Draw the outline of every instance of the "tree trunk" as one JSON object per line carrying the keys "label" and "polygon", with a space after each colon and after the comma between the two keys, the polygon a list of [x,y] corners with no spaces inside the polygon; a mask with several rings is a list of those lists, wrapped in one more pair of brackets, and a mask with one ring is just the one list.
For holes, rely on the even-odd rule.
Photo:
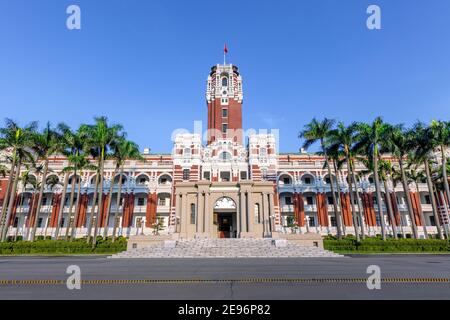
{"label": "tree trunk", "polygon": [[30,241],[34,241],[37,228],[37,224],[41,208],[42,200],[43,195],[47,176],[49,163],[48,159],[46,159],[44,165],[44,170],[43,172],[41,184],[39,192],[37,205],[36,209],[36,213],[34,219],[34,221],[30,221],[32,226],[32,229],[30,237]]}
{"label": "tree trunk", "polygon": [[88,232],[87,239],[87,243],[89,243],[91,239],[91,235],[94,219],[96,205],[97,199],[98,190],[99,178],[99,172],[97,169],[97,172],[95,182],[95,187],[92,204],[91,213],[89,221]]}
{"label": "tree trunk", "polygon": [[77,177],[77,172],[75,169],[73,176],[72,175],[71,187],[70,200],[68,215],[68,223],[66,228],[65,239],[67,242],[69,234],[69,229],[71,229],[74,218],[72,221],[72,212],[75,192],[75,188]]}
{"label": "tree trunk", "polygon": [[115,240],[116,231],[117,227],[117,213],[119,212],[121,196],[122,186],[122,180],[124,168],[124,167],[123,163],[120,170],[119,182],[118,187],[118,191],[116,201],[116,209],[114,215],[114,225],[113,229],[112,242],[116,241]]}
{"label": "tree trunk", "polygon": [[419,201],[418,207],[419,215],[422,225],[425,239],[427,239],[429,238],[428,233],[426,227],[425,219],[422,208],[421,204],[420,197],[419,187],[417,182],[415,182],[417,192]]}
{"label": "tree trunk", "polygon": [[117,165],[114,170],[110,185],[108,201],[106,213],[105,224],[105,226],[103,234],[103,238],[107,238],[109,226],[109,219],[111,206],[113,189],[115,177],[117,173]]}
{"label": "tree trunk", "polygon": [[[361,237],[364,241],[365,237],[365,220],[363,216],[362,208],[363,208],[360,198],[360,196],[354,170],[352,162],[350,167],[351,169],[350,173],[351,175],[351,179],[353,180],[353,184],[355,187],[355,192],[357,200],[358,206],[358,212],[360,220],[361,226]],[[351,192],[353,192],[352,189]]]}
{"label": "tree trunk", "polygon": [[382,201],[378,171],[378,157],[377,146],[374,146],[373,152],[374,172],[374,176],[376,191],[377,202],[378,210],[378,214],[380,218],[380,222],[382,231],[382,239],[386,241],[386,227],[384,219],[384,215],[382,207]]}
{"label": "tree trunk", "polygon": [[395,217],[393,213],[393,207],[391,202],[390,193],[388,186],[387,179],[383,179],[383,183],[384,185],[386,202],[389,216],[391,222],[391,226],[394,238],[395,239],[399,238],[398,237],[396,228],[396,224]]}
{"label": "tree trunk", "polygon": [[69,172],[66,172],[64,180],[63,190],[60,202],[60,207],[58,213],[57,220],[57,224],[55,232],[55,240],[58,240],[59,232],[61,225],[62,218],[63,216],[65,203],[65,199],[67,191],[69,176]]}
{"label": "tree trunk", "polygon": [[[335,160],[333,160],[333,164],[334,170],[336,177],[338,177],[339,172],[337,168]],[[345,237],[346,232],[345,229],[345,223],[341,220],[340,223],[340,224],[342,227],[342,233]],[[341,190],[339,183],[339,181],[337,178],[337,190],[339,197],[338,196],[339,200],[340,200]],[[340,212],[343,213],[343,205],[342,201],[340,201],[339,202],[340,208]],[[342,215],[341,214],[341,218],[342,220],[343,219]],[[336,221],[338,219],[337,215],[336,217]]]}
{"label": "tree trunk", "polygon": [[[352,185],[352,179],[348,179],[349,187],[350,201],[351,203],[352,217],[354,228],[356,238],[357,242],[360,242],[360,235],[358,229],[358,223],[355,210],[354,201],[354,197]],[[348,153],[346,153],[346,161],[348,173],[349,174],[351,175],[351,167]]]}
{"label": "tree trunk", "polygon": [[3,233],[3,229],[5,225],[5,221],[8,204],[13,181],[14,173],[15,175],[16,157],[16,153],[14,150],[10,169],[9,175],[6,192],[3,201],[2,205],[2,209],[0,219],[0,239],[1,241],[1,236]]}
{"label": "tree trunk", "polygon": [[95,248],[97,242],[97,238],[98,230],[101,225],[102,215],[103,193],[103,188],[104,160],[103,158],[104,156],[103,152],[102,155],[100,170],[100,175],[99,190],[100,188],[99,197],[99,203],[96,216],[96,220],[92,244],[92,248]]}
{"label": "tree trunk", "polygon": [[[445,153],[445,146],[441,146],[442,162],[442,167],[443,181],[445,190],[447,197],[447,201],[449,201],[450,202],[450,192],[447,174],[447,161]],[[448,203],[447,204],[447,209],[450,205],[450,203]],[[444,202],[445,204],[445,200],[444,198]]]}
{"label": "tree trunk", "polygon": [[416,226],[414,213],[412,207],[412,203],[411,198],[409,192],[409,187],[406,178],[405,172],[404,170],[402,157],[399,157],[399,162],[401,173],[403,189],[407,202],[407,207],[409,216],[410,216],[413,233],[414,238],[418,238],[417,226]]}
{"label": "tree trunk", "polygon": [[437,205],[432,182],[428,160],[427,158],[424,162],[426,174],[428,188],[432,206],[433,211],[433,215],[434,217],[437,230],[439,239],[443,239],[443,236],[440,223],[440,219],[438,213]]}
{"label": "tree trunk", "polygon": [[[20,221],[20,214],[18,213],[16,213],[16,215],[18,218],[18,223],[16,229],[16,231],[14,237],[14,242],[18,241],[17,240],[19,227]],[[21,209],[23,206],[23,194],[20,194],[19,197],[18,205]],[[14,221],[13,222],[14,224]]]}
{"label": "tree trunk", "polygon": [[17,185],[20,178],[21,164],[22,164],[21,159],[19,159],[17,165],[16,176],[15,174],[13,185],[10,194],[7,212],[5,220],[3,226],[1,241],[3,242],[6,241],[8,231],[9,227],[9,223],[12,213],[13,207],[15,203],[15,198],[17,189]]}
{"label": "tree trunk", "polygon": [[338,209],[336,196],[335,194],[334,183],[327,155],[323,140],[321,140],[322,150],[323,150],[326,163],[330,180],[330,185],[332,194],[334,211],[335,213],[337,225],[337,235],[338,239],[342,239],[341,222],[340,224],[341,219],[341,215]]}
{"label": "tree trunk", "polygon": [[75,216],[73,221],[71,230],[70,237],[69,241],[74,241],[72,240],[76,237],[76,233],[77,225],[76,225],[79,215],[80,206],[81,190],[81,175],[80,173],[80,178],[77,180],[79,180],[77,183],[77,198],[75,208]]}

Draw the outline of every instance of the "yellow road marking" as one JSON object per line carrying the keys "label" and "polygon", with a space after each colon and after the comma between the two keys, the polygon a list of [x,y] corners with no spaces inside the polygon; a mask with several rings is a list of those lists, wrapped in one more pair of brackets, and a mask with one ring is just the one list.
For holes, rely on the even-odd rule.
{"label": "yellow road marking", "polygon": [[[367,278],[250,278],[248,279],[109,279],[81,280],[81,285],[119,285],[142,284],[193,284],[216,283],[334,283],[338,284],[349,283],[367,283]],[[410,284],[421,283],[450,283],[450,278],[386,278],[381,279],[381,283],[406,283]],[[52,280],[44,279],[42,280],[0,280],[0,286],[29,285],[65,285],[67,280]]]}

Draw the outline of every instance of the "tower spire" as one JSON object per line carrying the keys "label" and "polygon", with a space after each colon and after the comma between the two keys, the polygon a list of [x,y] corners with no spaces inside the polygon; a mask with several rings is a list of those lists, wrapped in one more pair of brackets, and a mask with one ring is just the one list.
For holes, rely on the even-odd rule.
{"label": "tower spire", "polygon": [[227,44],[225,42],[224,46],[224,50],[223,48],[224,54],[224,65],[226,65],[226,56],[228,52]]}

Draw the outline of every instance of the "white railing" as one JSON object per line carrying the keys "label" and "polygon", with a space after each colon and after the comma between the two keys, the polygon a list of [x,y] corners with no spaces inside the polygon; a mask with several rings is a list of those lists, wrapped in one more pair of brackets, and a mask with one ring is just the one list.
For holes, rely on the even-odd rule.
{"label": "white railing", "polygon": [[294,206],[291,204],[285,204],[281,206],[281,210],[283,213],[292,212],[294,211]]}

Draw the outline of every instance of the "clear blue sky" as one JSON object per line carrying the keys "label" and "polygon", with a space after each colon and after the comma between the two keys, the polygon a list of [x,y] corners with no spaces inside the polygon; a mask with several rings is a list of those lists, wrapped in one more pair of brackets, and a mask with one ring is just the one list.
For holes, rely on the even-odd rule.
{"label": "clear blue sky", "polygon": [[[210,66],[223,61],[222,50],[225,40],[229,48],[228,61],[239,66],[244,80],[244,128],[280,128],[280,151],[297,151],[300,145],[297,134],[304,124],[314,117],[331,117],[344,121],[370,121],[378,115],[391,122],[411,123],[418,119],[428,121],[433,118],[450,119],[450,0],[370,0],[291,0],[231,0],[223,1],[201,0],[181,1],[107,0],[0,0],[0,118],[10,117],[23,124],[36,119],[43,126],[48,119],[54,124],[63,121],[73,126],[92,121],[94,115],[107,115],[111,121],[123,124],[131,138],[142,147],[151,147],[153,152],[171,152],[171,132],[178,127],[193,130],[193,120],[206,120],[205,86]],[[66,27],[66,7],[71,4],[80,5],[82,13],[82,31],[69,31]],[[382,12],[382,31],[369,31],[366,27],[366,8],[371,4],[380,5]]]}

